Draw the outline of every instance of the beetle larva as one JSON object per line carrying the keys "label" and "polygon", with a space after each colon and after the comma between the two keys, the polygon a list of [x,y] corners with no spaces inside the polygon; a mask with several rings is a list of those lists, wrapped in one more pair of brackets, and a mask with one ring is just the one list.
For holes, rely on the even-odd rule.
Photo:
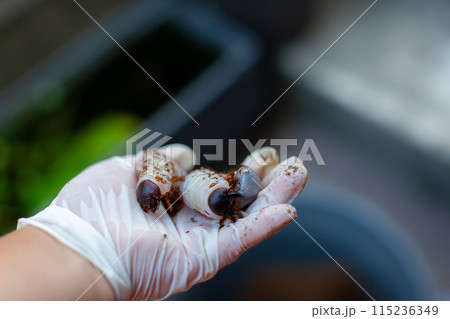
{"label": "beetle larva", "polygon": [[137,162],[136,169],[138,180],[136,192],[137,199],[142,209],[146,212],[154,212],[158,209],[162,197],[169,206],[170,201],[169,197],[174,189],[175,180],[182,179],[183,172],[179,166],[175,161],[171,161],[166,155],[154,150],[149,150],[144,152]]}
{"label": "beetle larva", "polygon": [[235,185],[233,187],[235,191],[240,195],[236,200],[237,202],[237,209],[243,209],[250,205],[257,197],[260,190],[261,181],[257,175],[254,170],[249,167],[245,166],[241,166],[234,174]]}
{"label": "beetle larva", "polygon": [[191,208],[210,218],[221,219],[224,217],[234,215],[247,206],[256,199],[259,189],[257,184],[261,182],[255,172],[249,167],[243,166],[236,171],[233,171],[227,174],[221,174],[209,169],[202,168],[192,172],[186,176],[185,180],[181,187],[185,204]]}

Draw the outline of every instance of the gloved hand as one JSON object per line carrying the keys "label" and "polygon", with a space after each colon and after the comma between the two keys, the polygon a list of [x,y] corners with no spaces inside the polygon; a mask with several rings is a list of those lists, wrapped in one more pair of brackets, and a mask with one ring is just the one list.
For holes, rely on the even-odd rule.
{"label": "gloved hand", "polygon": [[[86,258],[100,269],[113,287],[118,300],[137,300],[162,299],[179,292],[186,291],[193,285],[211,278],[221,268],[231,263],[246,250],[274,234],[297,217],[295,208],[287,203],[291,203],[304,187],[308,173],[299,159],[291,158],[273,169],[270,173],[266,170],[259,171],[264,189],[256,200],[246,211],[243,218],[234,223],[229,223],[219,229],[219,221],[208,218],[185,206],[172,219],[161,204],[155,214],[143,212],[137,201],[135,192],[137,180],[135,170],[124,157],[114,157],[93,165],[68,182],[48,208],[28,219],[20,219],[18,229],[27,225],[39,227]],[[193,151],[182,145],[172,145],[166,148],[166,154],[180,158]]]}

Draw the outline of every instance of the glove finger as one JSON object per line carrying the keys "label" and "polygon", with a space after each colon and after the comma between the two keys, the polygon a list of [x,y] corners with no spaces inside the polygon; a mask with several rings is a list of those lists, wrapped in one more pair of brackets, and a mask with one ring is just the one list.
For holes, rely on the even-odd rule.
{"label": "glove finger", "polygon": [[298,157],[293,156],[283,161],[279,164],[266,175],[262,181],[262,186],[265,188],[278,176],[284,173],[288,168],[297,167],[301,170],[305,172],[307,176],[307,172],[305,167],[303,163]]}
{"label": "glove finger", "polygon": [[[258,197],[250,206],[244,214],[247,215],[258,211],[265,207],[270,206],[275,204],[290,203],[298,196],[303,189],[306,183],[308,175],[307,171],[300,160],[296,158],[289,158],[277,166],[263,181],[263,185],[259,185],[262,189],[258,195]],[[264,188],[264,182],[268,185]]]}
{"label": "glove finger", "polygon": [[285,226],[294,220],[297,216],[296,210],[293,206],[286,204],[274,205],[264,208],[258,212],[244,218],[240,219],[235,223],[228,224],[219,230],[218,242],[219,254],[219,269],[233,262],[245,251],[278,232]]}

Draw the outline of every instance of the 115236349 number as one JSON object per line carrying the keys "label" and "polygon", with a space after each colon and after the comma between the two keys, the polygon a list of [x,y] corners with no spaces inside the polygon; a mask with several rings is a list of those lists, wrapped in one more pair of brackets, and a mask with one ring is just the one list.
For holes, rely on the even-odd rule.
{"label": "115236349 number", "polygon": [[438,306],[422,306],[418,305],[404,306],[393,306],[377,305],[373,305],[372,308],[372,315],[377,316],[390,316],[394,315],[401,316],[415,316],[415,315],[419,316],[423,315],[432,316],[436,316],[438,313]]}

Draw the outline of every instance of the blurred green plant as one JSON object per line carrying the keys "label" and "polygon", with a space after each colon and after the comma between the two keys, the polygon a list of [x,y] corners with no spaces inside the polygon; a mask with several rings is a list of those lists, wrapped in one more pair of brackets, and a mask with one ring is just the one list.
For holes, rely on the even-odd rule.
{"label": "blurred green plant", "polygon": [[[129,114],[107,114],[91,122],[70,139],[55,140],[55,139],[43,141],[41,145],[33,145],[32,149],[24,152],[21,157],[24,161],[22,165],[23,169],[19,171],[20,175],[16,181],[21,185],[15,185],[21,206],[28,214],[32,214],[46,207],[68,181],[88,166],[98,161],[119,153],[131,131],[138,125],[139,119]],[[57,155],[50,161],[42,161],[39,157],[39,153],[46,149],[57,150]],[[27,164],[36,158],[40,164],[40,169]],[[27,153],[31,155],[31,159],[27,159]]]}
{"label": "blurred green plant", "polygon": [[[15,228],[18,217],[33,215],[49,204],[59,191],[68,181],[85,168],[95,162],[113,155],[124,153],[126,140],[139,124],[167,100],[167,95],[149,80],[146,74],[136,67],[128,57],[117,50],[112,50],[109,56],[98,62],[99,67],[81,71],[65,83],[50,81],[39,81],[28,99],[15,106],[24,110],[20,115],[0,130],[0,235]],[[177,92],[190,81],[217,57],[217,52],[188,36],[170,24],[164,24],[141,38],[133,38],[126,44],[128,51],[147,69],[151,69],[152,73],[169,92]]]}
{"label": "blurred green plant", "polygon": [[[107,157],[123,153],[125,142],[129,135],[140,123],[140,119],[134,115],[125,113],[112,113],[100,116],[92,120],[73,135],[59,134],[48,136],[35,143],[20,143],[16,140],[14,144],[9,144],[4,140],[0,140],[0,195],[0,234],[15,228],[16,218],[32,215],[47,206],[67,182],[88,166]],[[14,153],[14,158],[9,155]]]}

